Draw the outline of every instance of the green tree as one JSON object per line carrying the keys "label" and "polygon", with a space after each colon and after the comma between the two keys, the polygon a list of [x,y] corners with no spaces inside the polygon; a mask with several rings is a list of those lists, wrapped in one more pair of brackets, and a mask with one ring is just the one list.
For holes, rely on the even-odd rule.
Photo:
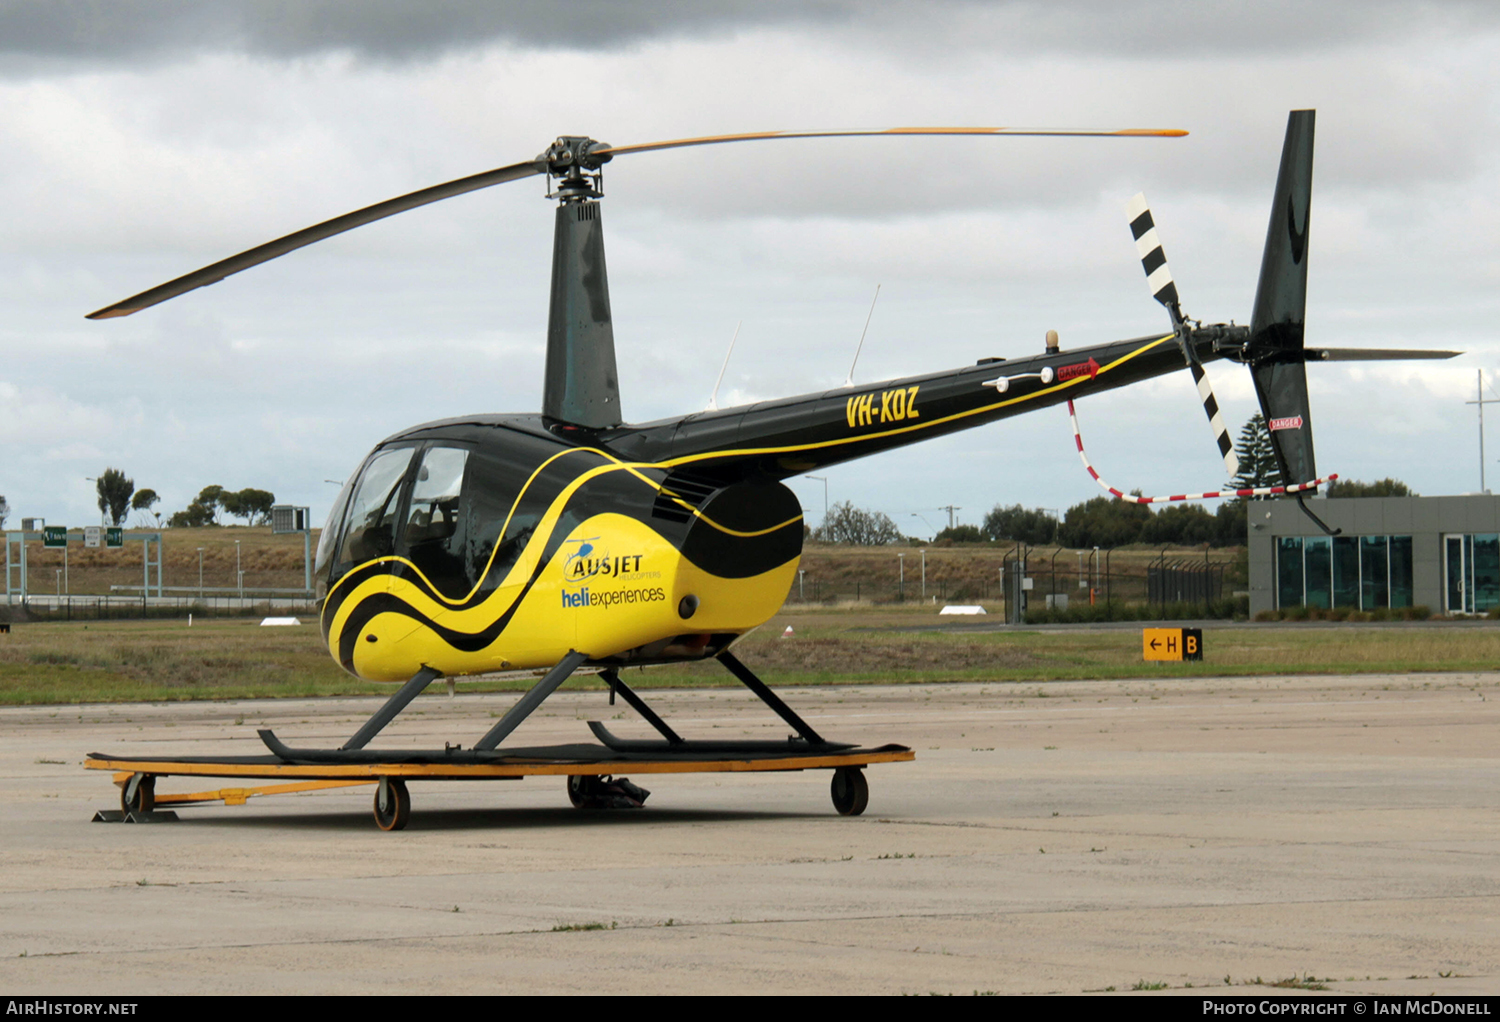
{"label": "green tree", "polygon": [[1214,516],[1201,506],[1194,504],[1174,504],[1153,515],[1142,525],[1139,542],[1157,544],[1195,545],[1213,542],[1218,532],[1218,525]]}
{"label": "green tree", "polygon": [[831,505],[822,525],[813,533],[813,538],[822,542],[850,545],[871,546],[887,545],[901,541],[903,536],[892,520],[885,513],[868,511],[854,507],[849,501]]}
{"label": "green tree", "polygon": [[97,504],[100,511],[109,516],[111,525],[120,526],[127,515],[135,484],[119,470],[109,467],[96,479]]}
{"label": "green tree", "polygon": [[3,528],[6,519],[10,512],[10,507],[4,496],[0,494],[0,528]]}
{"label": "green tree", "polygon": [[202,489],[193,502],[201,508],[203,513],[207,513],[208,521],[203,524],[219,525],[218,516],[223,507],[224,487],[217,485],[211,485]]}
{"label": "green tree", "polygon": [[1019,541],[1033,546],[1049,544],[1055,541],[1058,523],[1054,517],[1042,509],[1025,509],[1019,503],[1008,507],[996,506],[986,515],[981,530],[987,538],[999,541]]}
{"label": "green tree", "polygon": [[1222,502],[1215,515],[1216,530],[1213,544],[1220,547],[1247,545],[1248,523],[1248,502],[1241,497]]}
{"label": "green tree", "polygon": [[153,489],[144,488],[137,491],[132,498],[130,506],[132,510],[151,516],[159,523],[161,516],[152,510],[155,505],[160,502],[160,497]]}
{"label": "green tree", "polygon": [[1110,497],[1100,496],[1069,508],[1058,532],[1058,542],[1072,548],[1113,547],[1139,542],[1142,529],[1153,517],[1147,506]]}
{"label": "green tree", "polygon": [[1372,483],[1367,483],[1357,480],[1337,480],[1329,485],[1327,496],[1331,498],[1394,497],[1419,496],[1404,483],[1392,478],[1385,478]]}
{"label": "green tree", "polygon": [[252,488],[247,488],[239,491],[223,492],[220,498],[221,506],[225,512],[235,517],[245,518],[247,525],[265,524],[269,522],[271,509],[275,502],[275,495],[269,491]]}
{"label": "green tree", "polygon": [[173,528],[186,527],[200,527],[217,525],[210,510],[195,500],[186,509],[173,513],[168,520],[168,526]]}
{"label": "green tree", "polygon": [[1233,480],[1233,489],[1247,489],[1283,485],[1283,479],[1277,464],[1268,429],[1261,413],[1257,412],[1245,424],[1235,445],[1240,470]]}
{"label": "green tree", "polygon": [[934,536],[933,543],[977,543],[984,542],[986,537],[982,533],[979,527],[972,525],[955,525],[943,529]]}
{"label": "green tree", "polygon": [[223,508],[224,488],[217,485],[211,485],[202,489],[199,494],[184,510],[174,513],[168,520],[169,527],[192,527],[215,526],[219,525],[218,514]]}

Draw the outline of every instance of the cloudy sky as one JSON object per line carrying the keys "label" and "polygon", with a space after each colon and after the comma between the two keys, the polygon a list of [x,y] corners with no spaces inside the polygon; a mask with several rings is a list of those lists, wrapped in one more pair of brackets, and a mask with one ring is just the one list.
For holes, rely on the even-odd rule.
{"label": "cloudy sky", "polygon": [[[340,482],[378,439],[413,423],[468,412],[536,411],[540,400],[552,218],[539,178],[482,191],[375,224],[125,319],[87,323],[84,313],[286,232],[403,192],[534,156],[559,134],[584,134],[616,144],[743,130],[931,124],[1188,128],[1187,139],[877,139],[786,141],[635,155],[606,169],[605,225],[625,414],[638,422],[702,409],[737,323],[743,323],[719,404],[784,396],[842,383],[877,285],[882,289],[855,378],[868,381],[1037,351],[1052,328],[1069,348],[1148,333],[1166,325],[1140,274],[1123,208],[1137,190],[1150,199],[1188,314],[1206,321],[1248,320],[1287,110],[1318,109],[1308,340],[1322,345],[1463,348],[1453,362],[1310,368],[1320,469],[1356,478],[1400,477],[1425,495],[1479,490],[1476,370],[1500,373],[1496,320],[1500,261],[1500,8],[1486,3],[898,2],[731,0],[687,2],[396,0],[0,0],[0,487],[13,513],[79,526],[96,520],[91,477],[114,465],[178,510],[205,484],[264,488],[324,516]],[[1075,460],[1065,412],[1057,408],[832,470],[827,496],[884,511],[916,535],[946,523],[945,504],[974,524],[996,503],[1063,508],[1100,493]],[[1223,479],[1186,372],[1080,405],[1090,455],[1111,483],[1152,493],[1212,489]],[[1220,362],[1210,372],[1235,430],[1255,409],[1246,371]],[[823,483],[793,481],[814,523],[823,512]],[[1485,482],[1500,484],[1500,429],[1494,433]]]}

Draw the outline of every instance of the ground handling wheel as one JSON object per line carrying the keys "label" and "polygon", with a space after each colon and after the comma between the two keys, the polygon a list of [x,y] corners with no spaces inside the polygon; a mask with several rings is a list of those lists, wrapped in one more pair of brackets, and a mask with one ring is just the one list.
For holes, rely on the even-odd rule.
{"label": "ground handling wheel", "polygon": [[869,793],[868,783],[861,769],[857,767],[840,767],[834,771],[831,783],[831,795],[834,807],[840,815],[855,816],[861,815],[867,806]]}
{"label": "ground handling wheel", "polygon": [[123,813],[149,813],[154,810],[155,802],[154,788],[156,776],[147,774],[135,774],[121,787],[121,808]]}
{"label": "ground handling wheel", "polygon": [[373,813],[377,826],[383,831],[395,831],[404,829],[409,819],[411,806],[410,795],[403,780],[391,778],[382,778],[377,787],[373,804]]}

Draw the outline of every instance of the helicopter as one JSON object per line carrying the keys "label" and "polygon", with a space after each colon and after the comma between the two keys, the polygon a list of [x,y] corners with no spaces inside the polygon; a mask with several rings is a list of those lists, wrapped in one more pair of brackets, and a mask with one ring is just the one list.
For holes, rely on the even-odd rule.
{"label": "helicopter", "polygon": [[1067,352],[1055,346],[1026,358],[982,358],[970,366],[641,423],[624,422],[619,390],[601,214],[604,166],[616,157],[703,145],[828,136],[887,135],[1181,137],[1177,129],[912,128],[754,133],[613,146],[582,136],[562,136],[535,158],[397,197],[266,243],[90,314],[92,320],[128,315],[363,224],[482,188],[545,175],[556,209],[546,361],[540,413],[467,415],[413,426],[381,441],[348,480],[334,503],[315,556],[321,631],[333,659],[353,675],[402,687],[338,750],[292,749],[266,730],[260,735],[272,753],[289,762],[374,762],[366,744],[433,681],[514,670],[543,675],[464,756],[492,756],[520,723],[577,670],[594,670],[662,736],[661,742],[617,738],[595,721],[590,727],[614,752],[745,753],[786,743],[688,741],[676,733],[619,677],[622,668],[716,659],[797,731],[792,743],[805,750],[848,749],[821,736],[733,654],[735,643],[779,610],[795,577],[805,537],[801,505],[785,479],[1188,368],[1193,373],[1229,475],[1235,472],[1233,450],[1202,365],[1226,358],[1249,367],[1288,495],[1317,486],[1305,370],[1306,361],[1447,356],[1453,353],[1313,349],[1303,343],[1315,112],[1301,109],[1289,116],[1252,317],[1248,325],[1192,321],[1183,312],[1149,210],[1139,197],[1128,213],[1152,295],[1168,312],[1171,330]]}

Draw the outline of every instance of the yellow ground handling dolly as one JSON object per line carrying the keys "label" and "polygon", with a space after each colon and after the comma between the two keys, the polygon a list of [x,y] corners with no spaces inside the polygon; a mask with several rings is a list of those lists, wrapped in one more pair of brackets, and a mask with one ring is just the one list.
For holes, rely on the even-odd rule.
{"label": "yellow ground handling dolly", "polygon": [[[129,757],[90,753],[85,768],[112,771],[121,791],[121,809],[98,812],[96,822],[155,822],[176,818],[173,808],[201,804],[244,805],[250,798],[366,784],[376,785],[372,809],[377,827],[386,831],[402,830],[410,819],[409,781],[513,780],[536,775],[564,776],[570,802],[580,809],[638,808],[649,793],[619,774],[743,773],[831,769],[831,800],[840,815],[860,815],[867,805],[869,791],[863,768],[871,764],[914,760],[913,750],[896,744],[867,749],[812,750],[796,738],[781,742],[680,742],[675,750],[663,742],[617,739],[596,721],[589,725],[606,745],[581,744],[482,751],[454,748],[424,752],[365,750],[297,750],[284,747],[268,730],[260,733],[273,755],[226,757]],[[257,780],[274,782],[256,787],[239,786],[180,793],[157,792],[157,779],[166,777],[223,778],[239,782]]]}

